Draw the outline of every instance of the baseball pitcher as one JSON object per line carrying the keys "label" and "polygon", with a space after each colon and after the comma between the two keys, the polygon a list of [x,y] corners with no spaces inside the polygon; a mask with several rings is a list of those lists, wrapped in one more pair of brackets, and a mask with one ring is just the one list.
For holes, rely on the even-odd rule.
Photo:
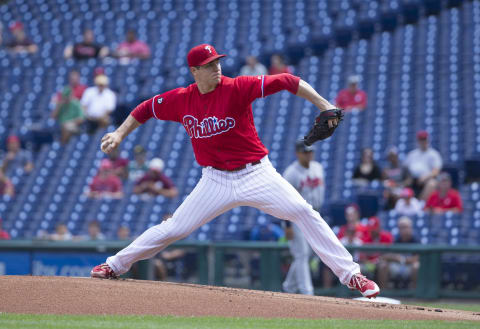
{"label": "baseball pitcher", "polygon": [[117,130],[102,137],[101,148],[107,154],[119,146],[129,133],[151,118],[174,121],[182,124],[190,138],[197,162],[203,167],[201,179],[193,190],[174,213],[172,218],[148,229],[128,246],[93,269],[90,276],[100,278],[114,278],[128,271],[134,262],[152,257],[172,243],[187,236],[197,228],[234,207],[250,205],[276,217],[296,223],[313,249],[325,264],[330,267],[343,284],[358,290],[366,297],[373,297],[379,294],[379,287],[360,273],[360,268],[323,219],[285,179],[277,172],[268,159],[268,151],[259,139],[254,123],[251,104],[256,99],[286,90],[313,103],[321,112],[305,142],[311,143],[333,133],[341,118],[341,110],[336,110],[306,82],[290,74],[230,77],[222,76],[220,58],[226,55],[218,55],[213,45],[201,44],[191,49],[187,56],[188,66],[196,82],[185,88],[178,88],[155,96],[137,106]]}

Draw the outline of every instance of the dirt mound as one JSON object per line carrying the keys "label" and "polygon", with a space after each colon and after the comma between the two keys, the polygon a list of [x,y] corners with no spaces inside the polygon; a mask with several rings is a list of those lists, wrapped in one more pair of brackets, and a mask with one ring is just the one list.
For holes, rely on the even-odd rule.
{"label": "dirt mound", "polygon": [[450,320],[480,320],[480,315],[472,312],[449,310],[442,310],[412,306],[362,302],[336,298],[318,297],[197,285],[168,283],[164,282],[126,280],[105,280],[85,278],[56,277],[6,276],[0,276],[0,312],[23,313],[76,314],[142,314],[188,316],[262,317],[269,318],[279,317],[286,318],[337,318],[360,319],[386,319],[421,320],[425,319]]}

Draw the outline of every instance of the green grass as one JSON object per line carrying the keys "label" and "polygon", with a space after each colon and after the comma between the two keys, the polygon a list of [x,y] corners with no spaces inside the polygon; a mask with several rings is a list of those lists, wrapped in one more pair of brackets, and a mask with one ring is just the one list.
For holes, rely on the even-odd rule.
{"label": "green grass", "polygon": [[462,303],[440,303],[418,302],[405,302],[405,304],[413,305],[426,306],[424,307],[436,308],[449,309],[460,310],[476,312],[480,312],[480,304]]}
{"label": "green grass", "polygon": [[279,328],[298,329],[320,328],[325,329],[335,328],[342,329],[391,329],[395,328],[416,329],[452,329],[463,328],[467,329],[480,328],[480,323],[467,321],[459,322],[423,321],[364,320],[343,320],[335,319],[313,320],[279,319],[241,318],[201,317],[145,316],[91,316],[83,315],[79,316],[61,315],[33,315],[0,313],[0,329],[31,329],[35,328],[44,329],[60,329],[75,328],[82,329],[97,328],[132,329],[161,328],[189,329],[193,328],[200,329],[216,329],[257,328],[268,328],[275,329]]}

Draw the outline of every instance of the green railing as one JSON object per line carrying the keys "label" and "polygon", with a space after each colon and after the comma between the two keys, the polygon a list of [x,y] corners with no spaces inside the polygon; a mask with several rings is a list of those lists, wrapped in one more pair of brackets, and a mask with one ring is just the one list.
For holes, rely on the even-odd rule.
{"label": "green railing", "polygon": [[[197,254],[197,265],[198,283],[203,284],[224,285],[225,255],[243,251],[260,252],[260,277],[261,289],[275,291],[280,291],[283,277],[280,269],[281,265],[281,253],[288,249],[287,244],[272,242],[249,242],[245,241],[212,243],[206,242],[196,242],[180,241],[169,247],[194,249]],[[441,289],[441,255],[445,253],[475,253],[480,255],[480,246],[416,245],[395,245],[391,246],[373,245],[348,247],[350,252],[378,252],[418,254],[420,258],[420,266],[415,290],[404,290],[400,291],[392,290],[383,291],[381,295],[396,297],[413,297],[427,299],[432,299],[444,297],[451,298],[480,298],[480,292],[453,291]],[[58,242],[35,240],[11,240],[9,241],[0,241],[0,251],[18,251],[79,252],[101,252],[114,253],[126,246],[128,242],[113,241],[91,242]],[[346,296],[351,293],[344,286],[340,285],[331,289],[316,289],[317,294],[341,296]],[[140,262],[139,274],[141,279],[152,279],[151,263],[146,260]]]}

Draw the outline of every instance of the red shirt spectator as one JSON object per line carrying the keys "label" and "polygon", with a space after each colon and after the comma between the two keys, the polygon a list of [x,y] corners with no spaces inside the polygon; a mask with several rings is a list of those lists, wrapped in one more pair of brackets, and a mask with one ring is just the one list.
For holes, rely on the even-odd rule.
{"label": "red shirt spectator", "polygon": [[283,59],[280,55],[276,54],[273,54],[271,58],[271,65],[269,70],[269,74],[272,75],[287,73],[292,74],[292,72],[288,66],[285,63]]}
{"label": "red shirt spectator", "polygon": [[368,236],[366,240],[366,243],[379,244],[389,244],[393,243],[394,240],[392,234],[389,232],[381,229],[381,226],[380,221],[378,217],[373,217],[369,218],[367,226]]}
{"label": "red shirt spectator", "polygon": [[359,222],[360,218],[360,213],[359,208],[356,204],[352,204],[347,206],[345,210],[345,217],[347,221],[346,225],[341,226],[339,231],[337,235],[338,239],[342,241],[342,243],[347,244],[355,244],[360,245],[368,240],[368,231],[366,227]]}
{"label": "red shirt spectator", "polygon": [[[80,74],[77,70],[72,70],[69,74],[69,86],[71,89],[73,98],[80,100],[83,94],[87,87],[86,85],[85,85],[80,82]],[[62,92],[58,91],[54,97],[53,102],[57,103],[61,100]]]}
{"label": "red shirt spectator", "polygon": [[0,240],[7,240],[11,239],[11,238],[8,232],[3,230],[2,227],[2,220],[0,217]]}
{"label": "red shirt spectator", "polygon": [[450,210],[456,212],[463,212],[463,206],[461,198],[459,192],[451,188],[446,195],[442,196],[439,191],[434,191],[427,201],[425,208],[426,210],[430,210],[434,212],[444,212]]}
{"label": "red shirt spectator", "polygon": [[[364,244],[393,244],[394,239],[391,233],[387,231],[381,229],[381,224],[379,218],[374,216],[369,218],[368,223],[366,228],[368,232],[367,237]],[[370,253],[366,254],[362,254],[362,259],[374,264],[378,263],[379,259],[380,259],[381,253]]]}
{"label": "red shirt spectator", "polygon": [[341,108],[348,112],[353,109],[357,109],[362,110],[366,108],[367,102],[367,94],[362,90],[358,88],[359,78],[358,76],[352,76],[348,78],[348,84],[349,82],[348,88],[341,90],[338,94],[336,99],[336,103],[337,107]]}
{"label": "red shirt spectator", "polygon": [[341,226],[339,231],[337,235],[338,239],[342,241],[343,240],[348,237],[352,227],[355,227],[353,236],[354,240],[353,243],[358,242],[358,244],[360,244],[367,243],[369,236],[368,231],[366,227],[360,223],[356,223],[354,226],[350,224],[346,223],[348,224]]}
{"label": "red shirt spectator", "polygon": [[123,192],[121,180],[113,173],[113,166],[109,159],[103,159],[99,171],[99,172],[93,179],[90,185],[89,197],[96,198],[110,197],[113,198],[120,198],[123,196]]}
{"label": "red shirt spectator", "polygon": [[109,153],[109,159],[112,165],[113,173],[117,176],[122,179],[127,179],[128,177],[128,168],[129,160],[121,157],[118,148]]}
{"label": "red shirt spectator", "polygon": [[145,193],[153,195],[161,195],[172,198],[177,196],[178,192],[175,186],[171,180],[162,172],[164,165],[163,161],[159,158],[155,158],[150,161],[149,166],[149,171],[142,177],[136,182],[134,189],[134,193],[138,194]]}
{"label": "red shirt spectator", "polygon": [[128,31],[126,36],[126,40],[120,44],[116,50],[114,55],[117,57],[130,59],[134,58],[147,59],[150,57],[151,53],[149,46],[145,42],[141,41],[136,38],[136,34],[133,30]]}
{"label": "red shirt spectator", "polygon": [[438,176],[438,188],[431,194],[426,203],[425,210],[434,212],[435,213],[443,213],[449,211],[456,212],[458,213],[463,211],[463,206],[461,198],[459,192],[451,187],[451,179],[449,173],[443,173]]}

